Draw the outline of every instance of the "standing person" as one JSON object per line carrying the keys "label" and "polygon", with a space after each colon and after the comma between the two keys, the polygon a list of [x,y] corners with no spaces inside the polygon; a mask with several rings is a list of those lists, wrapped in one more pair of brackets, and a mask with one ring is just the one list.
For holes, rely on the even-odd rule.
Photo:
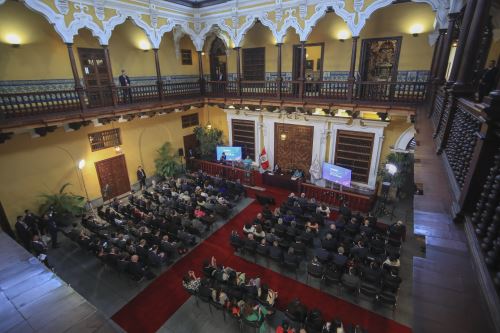
{"label": "standing person", "polygon": [[489,93],[494,87],[496,83],[496,79],[498,74],[498,69],[495,60],[490,60],[488,67],[484,71],[479,82],[478,97],[480,103],[484,96],[488,95]]}
{"label": "standing person", "polygon": [[22,216],[18,216],[17,219],[15,226],[16,232],[18,237],[21,241],[25,248],[29,251],[31,250],[32,233],[29,227],[24,220]]}
{"label": "standing person", "polygon": [[138,180],[140,184],[140,187],[141,189],[146,188],[146,174],[142,167],[143,166],[138,166],[137,175]]}
{"label": "standing person", "polygon": [[130,86],[131,81],[126,72],[123,68],[121,71],[121,75],[119,76],[119,80],[121,87],[125,87],[123,90],[123,98],[125,103],[128,101],[130,104],[132,101],[132,96]]}
{"label": "standing person", "polygon": [[48,233],[49,233],[51,238],[52,248],[54,249],[59,247],[57,240],[58,234],[59,229],[58,228],[54,218],[51,213],[50,217],[47,213],[45,214],[44,214],[43,218],[46,222]]}

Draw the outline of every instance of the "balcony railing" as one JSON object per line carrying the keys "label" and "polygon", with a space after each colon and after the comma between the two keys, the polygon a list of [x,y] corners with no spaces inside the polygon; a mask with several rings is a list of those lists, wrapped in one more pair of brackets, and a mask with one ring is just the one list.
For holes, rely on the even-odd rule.
{"label": "balcony railing", "polygon": [[269,80],[267,81],[208,81],[201,84],[197,82],[163,83],[148,85],[138,85],[126,87],[105,87],[74,90],[54,91],[7,94],[0,94],[0,119],[6,120],[40,116],[50,114],[73,112],[83,112],[87,109],[103,107],[121,107],[133,104],[144,104],[203,97],[212,98],[227,98],[307,101],[367,103],[410,105],[420,104],[425,101],[428,84],[424,82],[359,82],[337,81],[293,81]]}

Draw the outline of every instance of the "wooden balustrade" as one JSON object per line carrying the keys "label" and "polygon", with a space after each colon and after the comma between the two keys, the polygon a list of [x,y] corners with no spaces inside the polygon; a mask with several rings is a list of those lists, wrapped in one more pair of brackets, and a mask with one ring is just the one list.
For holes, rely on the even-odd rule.
{"label": "wooden balustrade", "polygon": [[315,198],[318,202],[323,202],[331,206],[338,207],[345,203],[352,211],[359,211],[363,213],[370,212],[375,201],[375,195],[364,195],[343,191],[321,187],[310,184],[302,183],[301,186],[301,192],[305,193],[306,197],[311,198]]}
{"label": "wooden balustrade", "polygon": [[278,87],[277,81],[241,81],[241,93],[242,97],[277,97],[278,91],[277,89]]}
{"label": "wooden balustrade", "polygon": [[434,130],[434,137],[436,137],[438,132],[439,132],[441,123],[441,119],[444,113],[444,111],[447,105],[448,93],[446,89],[439,89],[436,93],[433,104],[430,112],[431,120]]}
{"label": "wooden balustrade", "polygon": [[350,101],[354,100],[392,104],[418,104],[424,102],[427,89],[427,83],[417,82],[394,83],[364,82],[352,84],[346,81],[281,81],[281,91],[279,81],[275,80],[267,81],[220,81],[167,83],[147,85],[134,85],[127,87],[115,87],[89,88],[82,91],[70,90],[43,92],[34,92],[10,94],[0,94],[0,119],[9,119],[56,113],[79,111],[83,112],[84,108],[95,108],[111,106],[121,106],[129,104],[138,104],[155,103],[162,100],[192,98],[202,96],[224,98],[242,98],[299,99],[307,101],[321,100]]}
{"label": "wooden balustrade", "polygon": [[157,101],[160,99],[158,88],[158,85],[154,84],[155,85],[134,85],[126,87],[117,87],[117,100],[119,104],[152,102]]}
{"label": "wooden balustrade", "polygon": [[201,95],[200,84],[197,80],[192,82],[164,83],[163,86],[164,97],[174,98],[179,97],[183,98],[190,97],[197,97]]}
{"label": "wooden balustrade", "polygon": [[344,100],[349,100],[349,81],[306,81],[304,91],[304,99],[321,99]]}
{"label": "wooden balustrade", "polygon": [[254,172],[253,170],[249,172],[241,168],[226,165],[203,160],[194,160],[190,166],[196,170],[201,170],[206,173],[212,176],[219,176],[224,178],[228,180],[234,181],[239,180],[242,184],[249,185],[253,185],[255,180],[254,177]]}
{"label": "wooden balustrade", "polygon": [[7,119],[20,118],[53,113],[60,113],[76,111],[81,109],[81,106],[78,94],[75,90],[66,90],[62,91],[33,92],[10,94],[0,94],[0,118]]}
{"label": "wooden balustrade", "polygon": [[444,142],[444,151],[446,155],[446,161],[453,174],[458,190],[462,189],[469,170],[469,168],[478,138],[478,134],[485,120],[480,111],[476,109],[472,103],[464,99],[457,99],[456,108],[452,110],[453,116],[451,122],[450,132],[446,142]]}

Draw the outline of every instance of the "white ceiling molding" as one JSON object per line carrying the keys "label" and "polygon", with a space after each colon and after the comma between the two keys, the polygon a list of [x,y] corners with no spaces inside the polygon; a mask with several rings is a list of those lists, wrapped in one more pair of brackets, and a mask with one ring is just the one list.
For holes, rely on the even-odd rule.
{"label": "white ceiling molding", "polygon": [[[325,14],[328,8],[332,6],[334,13],[345,21],[354,36],[358,36],[372,13],[391,4],[394,0],[376,0],[363,10],[365,0],[354,0],[354,12],[346,11],[344,0],[292,0],[288,1],[278,0],[267,2],[263,0],[234,0],[208,7],[192,8],[169,2],[150,0],[137,0],[133,3],[125,3],[119,0],[81,0],[77,3],[66,0],[54,0],[57,11],[39,0],[24,0],[23,2],[31,9],[40,13],[52,24],[65,43],[71,43],[80,28],[88,28],[102,45],[107,45],[115,27],[130,17],[133,22],[144,31],[154,48],[158,48],[164,33],[177,29],[190,37],[197,51],[202,51],[207,36],[215,34],[228,46],[240,47],[246,34],[258,20],[271,31],[277,43],[282,43],[289,28],[293,28],[298,35],[301,41],[307,41],[315,25]],[[451,4],[446,0],[412,0],[413,2],[428,3],[436,14],[436,29],[444,29],[448,25],[447,13],[462,7],[464,0],[451,0]],[[73,15],[72,21],[66,26],[64,13],[69,13],[70,4],[78,10]],[[115,9],[117,15],[105,21],[104,8]],[[103,28],[98,25],[88,11],[92,7]],[[307,19],[308,8],[312,4],[315,8],[313,15]],[[143,21],[142,15],[150,16],[151,24]],[[166,19],[167,23],[159,26],[159,18]],[[275,22],[268,17],[272,11],[275,15]],[[240,17],[245,17],[244,23],[239,27]],[[299,19],[303,20],[304,26],[299,23]],[[1,5],[7,0],[0,0]],[[231,19],[230,25],[225,21]]]}

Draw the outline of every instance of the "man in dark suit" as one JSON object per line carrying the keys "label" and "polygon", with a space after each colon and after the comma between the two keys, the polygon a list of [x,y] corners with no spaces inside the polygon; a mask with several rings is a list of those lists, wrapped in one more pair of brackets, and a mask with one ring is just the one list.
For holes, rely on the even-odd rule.
{"label": "man in dark suit", "polygon": [[131,103],[132,101],[132,95],[130,87],[130,83],[131,83],[130,79],[126,73],[125,70],[122,69],[121,73],[123,73],[119,76],[119,80],[121,87],[125,87],[123,89],[123,100],[126,104],[128,98],[128,102]]}
{"label": "man in dark suit", "polygon": [[140,184],[141,189],[146,188],[146,174],[142,167],[143,166],[138,166],[137,173],[137,178]]}
{"label": "man in dark suit", "polygon": [[15,227],[17,235],[26,249],[30,252],[31,248],[32,235],[28,225],[27,225],[21,215],[17,217],[17,223],[16,221]]}
{"label": "man in dark suit", "polygon": [[54,249],[59,247],[57,240],[59,230],[54,218],[53,218],[52,214],[44,214],[43,218],[46,222],[48,233],[50,234],[52,246]]}

